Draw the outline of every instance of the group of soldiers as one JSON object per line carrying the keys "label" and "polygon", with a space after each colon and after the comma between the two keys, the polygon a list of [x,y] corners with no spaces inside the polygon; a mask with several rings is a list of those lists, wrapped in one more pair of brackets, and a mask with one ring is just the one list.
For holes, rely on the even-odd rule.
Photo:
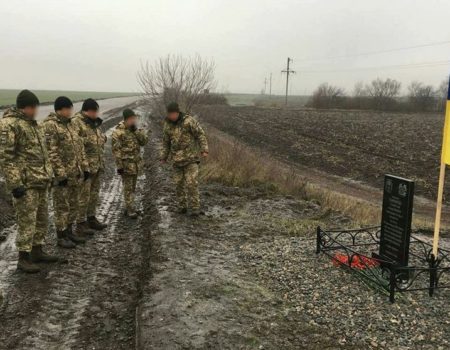
{"label": "group of soldiers", "polygon": [[[40,124],[36,120],[40,100],[30,90],[22,90],[17,97],[16,106],[7,110],[0,121],[0,168],[13,199],[18,230],[16,245],[19,252],[18,269],[30,273],[40,272],[39,263],[49,263],[64,260],[43,250],[48,230],[49,219],[49,190],[52,196],[58,247],[73,248],[78,244],[85,243],[88,237],[106,228],[106,224],[99,221],[95,215],[98,206],[101,178],[105,168],[104,151],[107,138],[101,128],[102,120],[99,116],[99,105],[94,99],[88,99],[83,102],[81,111],[73,115],[73,102],[65,96],[58,97],[54,103],[54,110]],[[208,156],[208,144],[203,130],[196,119],[180,111],[178,104],[174,102],[167,106],[167,116],[164,123],[161,163],[172,162],[178,205],[177,211],[181,214],[189,213],[193,217],[201,214],[198,185],[199,158]],[[112,135],[112,151],[117,168],[117,173],[121,176],[127,217],[135,220],[139,214],[135,206],[135,196],[137,179],[142,170],[141,148],[148,142],[147,131],[137,128],[138,116],[130,109],[124,109],[123,120],[115,128]]]}

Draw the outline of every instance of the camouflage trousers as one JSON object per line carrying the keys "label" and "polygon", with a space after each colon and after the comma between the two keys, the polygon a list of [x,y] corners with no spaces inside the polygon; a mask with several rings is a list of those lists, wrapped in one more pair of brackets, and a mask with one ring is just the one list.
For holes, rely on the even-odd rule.
{"label": "camouflage trousers", "polygon": [[100,184],[100,179],[102,174],[102,170],[94,174],[91,174],[91,177],[81,185],[80,189],[77,220],[78,223],[85,222],[87,217],[95,216],[99,200]]}
{"label": "camouflage trousers", "polygon": [[43,189],[27,189],[26,194],[22,197],[13,199],[14,208],[15,208],[18,231],[16,242],[17,249],[20,251],[29,252],[32,250],[32,246],[45,244],[44,242],[48,229],[48,188]]}
{"label": "camouflage trousers", "polygon": [[53,205],[55,213],[55,226],[58,231],[62,231],[69,227],[69,225],[76,223],[78,212],[79,201],[80,191],[80,184],[69,184],[71,185],[64,187],[55,186],[52,191],[53,197]]}
{"label": "camouflage trousers", "polygon": [[126,209],[129,213],[135,212],[135,196],[137,179],[138,175],[123,174],[122,177],[123,191]]}
{"label": "camouflage trousers", "polygon": [[183,166],[173,166],[174,172],[173,179],[175,183],[176,189],[176,194],[179,208],[200,209],[200,202],[198,184],[198,179],[199,167],[197,163],[193,163]]}

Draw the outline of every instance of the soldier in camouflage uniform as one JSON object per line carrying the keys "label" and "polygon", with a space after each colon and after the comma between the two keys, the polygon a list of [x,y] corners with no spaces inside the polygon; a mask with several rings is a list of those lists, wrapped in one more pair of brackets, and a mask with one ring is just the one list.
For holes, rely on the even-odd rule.
{"label": "soldier in camouflage uniform", "polygon": [[198,177],[200,157],[207,157],[208,153],[208,145],[206,136],[204,131],[197,121],[193,117],[181,112],[177,103],[172,102],[167,108],[167,117],[164,124],[161,160],[164,163],[169,160],[173,162],[174,180],[176,187],[176,193],[178,201],[178,211],[183,214],[187,212],[188,206],[191,211],[191,216],[198,216],[200,213],[200,203],[198,185]]}
{"label": "soldier in camouflage uniform", "polygon": [[42,249],[48,229],[48,189],[51,183],[53,175],[52,167],[48,157],[44,134],[35,119],[39,104],[38,98],[31,92],[23,89],[19,94],[16,101],[16,107],[6,111],[0,122],[0,167],[5,178],[7,187],[12,193],[18,229],[16,245],[19,252],[18,269],[30,273],[40,272],[37,262],[58,262],[58,257],[47,255]]}
{"label": "soldier in camouflage uniform", "polygon": [[55,112],[50,114],[42,123],[45,132],[49,156],[54,172],[53,203],[55,214],[55,223],[57,231],[58,245],[64,248],[74,248],[76,243],[85,243],[84,237],[73,231],[73,225],[76,221],[78,210],[79,193],[84,179],[84,172],[89,171],[89,165],[85,155],[83,142],[78,133],[71,120],[73,105],[71,100],[64,96],[56,98],[54,105]]}
{"label": "soldier in camouflage uniform", "polygon": [[81,111],[75,114],[73,118],[73,122],[77,129],[79,135],[82,139],[87,160],[89,164],[89,172],[85,172],[86,180],[83,185],[80,194],[77,229],[84,231],[88,228],[96,230],[102,230],[108,226],[98,221],[96,217],[96,210],[98,205],[100,188],[100,180],[104,170],[104,148],[107,138],[101,130],[102,119],[98,117],[99,111],[99,105],[94,99],[88,99],[83,102]]}
{"label": "soldier in camouflage uniform", "polygon": [[124,120],[117,125],[112,135],[112,150],[116,163],[118,173],[122,178],[124,196],[126,208],[126,215],[131,218],[137,218],[137,214],[135,206],[135,194],[137,179],[138,175],[142,172],[142,166],[141,147],[145,146],[148,141],[148,137],[145,131],[137,128],[137,115],[130,109],[124,109],[123,114]]}

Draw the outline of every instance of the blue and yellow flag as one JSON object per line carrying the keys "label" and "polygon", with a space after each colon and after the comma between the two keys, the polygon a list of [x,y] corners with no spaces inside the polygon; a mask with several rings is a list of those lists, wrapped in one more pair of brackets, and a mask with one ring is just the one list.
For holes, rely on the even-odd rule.
{"label": "blue and yellow flag", "polygon": [[447,99],[446,104],[446,109],[444,127],[443,140],[442,151],[441,162],[450,165],[450,79],[449,82],[449,86]]}

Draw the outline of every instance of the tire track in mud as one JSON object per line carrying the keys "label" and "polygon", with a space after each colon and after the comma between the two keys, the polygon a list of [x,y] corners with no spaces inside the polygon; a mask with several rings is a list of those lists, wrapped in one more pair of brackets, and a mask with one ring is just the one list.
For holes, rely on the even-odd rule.
{"label": "tire track in mud", "polygon": [[[89,305],[93,289],[102,282],[102,278],[115,273],[107,267],[99,266],[99,260],[106,257],[101,253],[107,250],[107,246],[112,243],[116,234],[116,228],[121,206],[121,182],[117,176],[108,184],[104,183],[101,198],[102,204],[99,209],[99,217],[103,217],[109,226],[107,230],[97,233],[95,238],[96,242],[95,252],[85,252],[90,257],[95,257],[85,264],[77,259],[71,260],[70,268],[55,271],[51,277],[52,281],[51,292],[44,301],[40,311],[29,329],[29,334],[19,346],[19,348],[28,349],[32,348],[37,350],[58,349],[69,349],[77,343],[77,336],[82,324],[83,317],[86,309]],[[85,292],[80,296],[80,290]],[[96,251],[100,254],[96,258]],[[92,246],[87,249],[92,251]],[[82,249],[77,249],[78,253]]]}
{"label": "tire track in mud", "polygon": [[9,277],[13,274],[16,269],[17,261],[17,251],[15,245],[15,241],[17,232],[16,229],[16,224],[3,230],[2,233],[8,238],[0,246],[0,294],[7,288],[8,282]]}

